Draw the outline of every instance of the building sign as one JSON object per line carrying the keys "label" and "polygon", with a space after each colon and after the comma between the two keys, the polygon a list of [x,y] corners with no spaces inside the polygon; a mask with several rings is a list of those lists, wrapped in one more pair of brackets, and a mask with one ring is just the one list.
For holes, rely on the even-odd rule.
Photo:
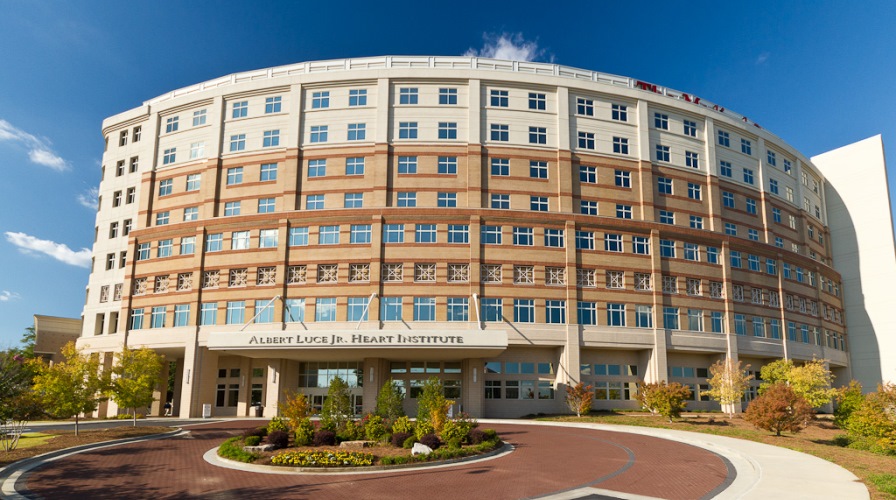
{"label": "building sign", "polygon": [[508,344],[507,334],[503,331],[455,330],[439,330],[412,332],[369,331],[344,331],[295,332],[287,331],[265,332],[252,331],[234,332],[214,332],[209,335],[208,348],[214,350],[249,349],[339,348],[477,348],[506,349]]}

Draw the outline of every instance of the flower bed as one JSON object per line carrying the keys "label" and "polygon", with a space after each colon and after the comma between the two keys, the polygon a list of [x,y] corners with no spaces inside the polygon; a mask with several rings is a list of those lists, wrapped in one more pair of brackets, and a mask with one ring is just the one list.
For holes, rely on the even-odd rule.
{"label": "flower bed", "polygon": [[329,467],[352,466],[366,466],[373,465],[376,457],[371,453],[352,452],[312,451],[300,451],[296,450],[279,453],[270,458],[273,465],[279,465],[305,467]]}

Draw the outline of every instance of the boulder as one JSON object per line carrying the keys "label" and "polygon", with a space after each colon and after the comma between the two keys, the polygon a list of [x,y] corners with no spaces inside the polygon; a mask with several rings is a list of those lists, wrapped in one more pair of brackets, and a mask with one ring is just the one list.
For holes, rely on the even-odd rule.
{"label": "boulder", "polygon": [[433,452],[433,449],[423,444],[419,443],[415,443],[412,449],[412,456],[420,454],[427,455]]}
{"label": "boulder", "polygon": [[243,446],[243,450],[249,453],[254,453],[271,451],[275,449],[275,446],[272,444],[262,444],[255,446]]}
{"label": "boulder", "polygon": [[361,448],[370,447],[374,445],[374,441],[357,440],[359,441],[344,441],[340,443],[339,448]]}

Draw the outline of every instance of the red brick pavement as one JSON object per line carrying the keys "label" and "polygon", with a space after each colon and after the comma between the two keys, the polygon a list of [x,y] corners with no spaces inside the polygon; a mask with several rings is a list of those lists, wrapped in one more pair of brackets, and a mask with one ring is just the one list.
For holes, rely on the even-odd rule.
{"label": "red brick pavement", "polygon": [[27,475],[27,495],[49,499],[168,498],[259,499],[302,498],[327,499],[462,498],[512,499],[538,496],[585,486],[589,486],[664,498],[689,499],[702,497],[724,482],[728,473],[726,465],[717,455],[693,446],[647,436],[574,428],[515,425],[495,425],[501,436],[517,448],[513,453],[496,459],[446,468],[362,475],[277,475],[254,473],[217,467],[204,462],[202,455],[225,439],[258,422],[238,421],[192,426],[189,436],[124,445],[75,455],[34,470]]}

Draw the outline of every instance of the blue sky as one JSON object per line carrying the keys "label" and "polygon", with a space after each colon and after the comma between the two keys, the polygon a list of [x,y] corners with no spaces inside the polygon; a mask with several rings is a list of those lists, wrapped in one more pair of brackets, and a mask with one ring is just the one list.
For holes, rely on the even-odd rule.
{"label": "blue sky", "polygon": [[391,54],[460,55],[472,50],[482,55],[507,54],[637,78],[694,94],[752,118],[809,157],[880,133],[889,151],[890,179],[896,179],[896,92],[896,1],[833,2],[828,1],[670,2],[336,2],[236,2],[232,1],[160,2],[0,0],[0,170],[0,348],[16,344],[34,313],[78,317],[83,305],[93,233],[95,193],[90,190],[98,185],[103,144],[100,129],[103,118],[140,105],[145,100],[174,89],[230,73],[304,61]]}

